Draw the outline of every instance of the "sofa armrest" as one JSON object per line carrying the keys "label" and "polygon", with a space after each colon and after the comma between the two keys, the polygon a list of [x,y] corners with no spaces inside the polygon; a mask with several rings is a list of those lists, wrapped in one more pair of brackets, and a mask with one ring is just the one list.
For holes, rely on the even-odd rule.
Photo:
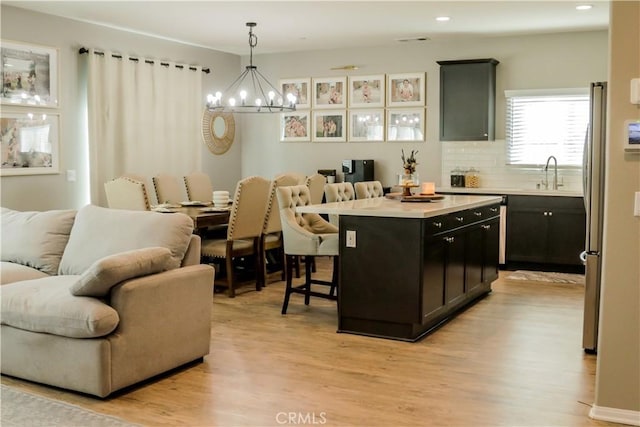
{"label": "sofa armrest", "polygon": [[183,267],[192,265],[196,265],[201,263],[201,236],[194,234],[192,234],[185,254],[181,266]]}
{"label": "sofa armrest", "polygon": [[113,389],[118,389],[202,357],[209,353],[214,274],[214,269],[208,265],[195,265],[171,270],[126,281],[112,288],[110,304],[118,313],[120,320],[118,327],[108,338],[111,343],[112,361],[112,379]]}

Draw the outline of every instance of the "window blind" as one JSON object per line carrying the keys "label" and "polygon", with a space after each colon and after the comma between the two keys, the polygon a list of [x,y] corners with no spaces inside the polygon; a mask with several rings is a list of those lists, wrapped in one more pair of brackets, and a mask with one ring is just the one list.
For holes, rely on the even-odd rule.
{"label": "window blind", "polygon": [[551,154],[557,158],[559,166],[581,166],[583,149],[589,117],[589,100],[588,89],[578,89],[545,90],[527,91],[504,91],[507,99],[506,118],[507,162],[511,165],[543,165]]}

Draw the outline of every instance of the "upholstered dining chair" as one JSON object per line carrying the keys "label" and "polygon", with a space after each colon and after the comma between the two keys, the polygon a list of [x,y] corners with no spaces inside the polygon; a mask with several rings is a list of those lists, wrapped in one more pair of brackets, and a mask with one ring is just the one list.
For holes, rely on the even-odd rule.
{"label": "upholstered dining chair", "polygon": [[212,202],[213,198],[213,186],[209,175],[201,172],[193,172],[183,177],[184,179],[185,187],[187,192],[188,200],[193,201]]}
{"label": "upholstered dining chair", "polygon": [[365,181],[361,182],[356,182],[354,185],[355,194],[357,199],[363,199],[370,198],[383,197],[384,193],[383,188],[381,182],[377,181]]}
{"label": "upholstered dining chair", "polygon": [[[276,260],[272,263],[275,265],[279,263],[281,267],[281,280],[285,280],[285,262],[281,223],[276,192],[276,188],[284,186],[298,185],[297,178],[291,175],[286,174],[282,174],[275,177],[271,184],[267,211],[265,218],[261,241],[262,265],[263,274],[262,279],[262,286],[266,285],[269,275],[267,271],[268,259],[273,259],[268,256],[275,252]],[[299,267],[299,262],[296,261],[295,267],[297,274],[296,278],[300,276]]]}
{"label": "upholstered dining chair", "polygon": [[150,204],[144,183],[125,177],[120,177],[104,183],[104,185],[108,208],[132,210],[150,210]]}
{"label": "upholstered dining chair", "polygon": [[[326,184],[324,188],[325,198],[327,203],[334,202],[346,201],[355,199],[355,191],[352,183],[348,182],[344,182],[340,183],[336,183]],[[334,214],[329,216],[329,222],[337,227],[339,223],[339,216]]]}
{"label": "upholstered dining chair", "polygon": [[[285,257],[288,258],[286,265],[286,283],[285,294],[281,314],[286,314],[291,294],[298,293],[305,295],[305,305],[309,304],[311,296],[337,300],[336,291],[338,280],[338,253],[339,248],[338,229],[326,221],[318,214],[301,214],[296,212],[296,207],[311,204],[309,188],[305,185],[298,185],[294,186],[280,187],[276,189],[280,211],[280,215],[284,244]],[[321,280],[312,278],[311,261],[317,256],[333,256],[333,269],[331,281]],[[292,274],[293,257],[304,256],[306,265],[304,283],[294,286]],[[317,292],[312,289],[313,284],[331,287],[328,293]]]}
{"label": "upholstered dining chair", "polygon": [[309,187],[311,198],[311,204],[321,204],[322,202],[324,191],[324,187],[327,181],[326,177],[324,175],[316,173],[307,177],[304,183]]}
{"label": "upholstered dining chair", "polygon": [[156,199],[155,193],[152,189],[150,185],[147,177],[142,175],[127,172],[120,176],[132,179],[132,180],[141,182],[144,186],[150,205],[152,206],[158,203]]}
{"label": "upholstered dining chair", "polygon": [[295,181],[295,183],[290,185],[300,185],[305,184],[306,179],[306,175],[296,172],[287,172],[276,175],[275,179],[276,178],[282,178],[286,177],[287,180],[290,179]]}
{"label": "upholstered dining chair", "polygon": [[236,277],[233,263],[236,258],[254,255],[255,262],[254,264],[256,276],[255,281],[257,291],[261,289],[261,281],[260,240],[262,233],[269,200],[270,181],[259,176],[252,176],[243,179],[237,183],[233,203],[231,209],[226,238],[206,238],[202,240],[201,253],[203,260],[216,259],[225,259],[226,279],[216,279],[216,285],[227,285],[229,297],[235,297]]}
{"label": "upholstered dining chair", "polygon": [[158,202],[159,204],[168,203],[178,203],[187,200],[185,188],[175,175],[163,174],[158,174],[152,178]]}

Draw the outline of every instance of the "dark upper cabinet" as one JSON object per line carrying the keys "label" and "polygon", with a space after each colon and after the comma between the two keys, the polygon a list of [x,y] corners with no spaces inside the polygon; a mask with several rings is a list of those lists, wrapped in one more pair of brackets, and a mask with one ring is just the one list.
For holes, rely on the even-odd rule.
{"label": "dark upper cabinet", "polygon": [[440,68],[440,141],[468,141],[495,140],[495,107],[496,67],[499,61],[491,58],[487,59],[445,61],[438,61]]}

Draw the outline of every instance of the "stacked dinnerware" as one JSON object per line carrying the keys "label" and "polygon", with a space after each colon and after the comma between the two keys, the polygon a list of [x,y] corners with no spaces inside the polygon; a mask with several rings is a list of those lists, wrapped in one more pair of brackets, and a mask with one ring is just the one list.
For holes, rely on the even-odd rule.
{"label": "stacked dinnerware", "polygon": [[229,192],[227,191],[213,191],[213,202],[215,207],[227,207],[229,204]]}

